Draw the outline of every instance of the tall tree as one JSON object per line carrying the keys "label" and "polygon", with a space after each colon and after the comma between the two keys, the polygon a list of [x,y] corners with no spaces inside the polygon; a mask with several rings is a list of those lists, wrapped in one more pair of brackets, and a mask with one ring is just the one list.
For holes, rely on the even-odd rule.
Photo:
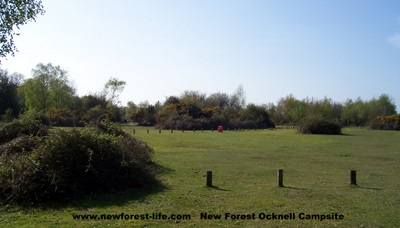
{"label": "tall tree", "polygon": [[38,64],[32,71],[33,77],[25,81],[22,85],[20,91],[25,99],[25,103],[27,107],[31,110],[39,111],[46,111],[49,107],[60,108],[69,108],[72,103],[73,96],[75,92],[67,77],[67,72],[59,66],[54,66],[50,63],[46,65],[42,64]]}
{"label": "tall tree", "polygon": [[18,95],[17,92],[18,87],[19,87],[23,77],[21,74],[15,73],[10,75],[9,76],[8,71],[0,69],[0,115],[5,115],[3,114],[11,115],[8,117],[16,117],[18,114],[20,110],[21,106],[20,100]]}
{"label": "tall tree", "polygon": [[126,84],[126,82],[118,79],[116,78],[111,77],[107,82],[104,89],[105,91],[105,93],[112,105],[117,105],[119,102],[119,95],[123,90]]}
{"label": "tall tree", "polygon": [[[16,47],[14,43],[14,36],[18,36],[20,34],[14,31],[14,30],[25,24],[30,21],[34,21],[38,14],[44,14],[44,10],[42,5],[42,1],[38,0],[1,0],[0,5],[0,58],[4,57],[8,54],[14,55],[14,52],[17,51]],[[1,65],[1,59],[0,62]]]}
{"label": "tall tree", "polygon": [[235,109],[236,110],[240,110],[244,108],[245,108],[246,104],[246,97],[243,85],[239,85],[235,91],[231,96],[230,104],[231,108]]}

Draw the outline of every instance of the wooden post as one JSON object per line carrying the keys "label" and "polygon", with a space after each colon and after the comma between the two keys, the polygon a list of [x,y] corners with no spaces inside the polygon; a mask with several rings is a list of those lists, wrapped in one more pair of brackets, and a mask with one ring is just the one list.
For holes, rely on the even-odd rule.
{"label": "wooden post", "polygon": [[212,187],[212,171],[207,171],[206,185],[209,187]]}
{"label": "wooden post", "polygon": [[184,129],[182,127],[182,133],[184,133]]}
{"label": "wooden post", "polygon": [[171,133],[173,133],[173,129],[171,129]]}
{"label": "wooden post", "polygon": [[283,187],[283,171],[282,169],[278,169],[277,172],[277,183],[278,187]]}
{"label": "wooden post", "polygon": [[159,129],[159,133],[161,133],[161,129]]}
{"label": "wooden post", "polygon": [[134,130],[133,128],[132,133],[135,134],[135,129]]}
{"label": "wooden post", "polygon": [[147,129],[147,134],[149,134],[149,129]]}
{"label": "wooden post", "polygon": [[356,170],[350,170],[350,184],[353,185],[357,185],[356,176]]}

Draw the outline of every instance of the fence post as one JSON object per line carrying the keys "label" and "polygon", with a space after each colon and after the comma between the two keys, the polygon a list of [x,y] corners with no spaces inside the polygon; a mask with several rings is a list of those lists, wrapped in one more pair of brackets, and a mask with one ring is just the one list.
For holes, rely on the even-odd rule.
{"label": "fence post", "polygon": [[132,133],[135,134],[135,129],[134,130],[133,128]]}
{"label": "fence post", "polygon": [[173,129],[171,129],[171,133],[173,133]]}
{"label": "fence post", "polygon": [[207,171],[206,185],[209,187],[212,187],[212,171]]}
{"label": "fence post", "polygon": [[147,134],[149,134],[149,129],[147,129]]}
{"label": "fence post", "polygon": [[159,129],[159,133],[161,133],[161,129]]}
{"label": "fence post", "polygon": [[277,172],[277,183],[278,187],[283,187],[283,171],[282,169],[278,169]]}
{"label": "fence post", "polygon": [[356,176],[356,170],[350,170],[350,184],[353,185],[357,185]]}

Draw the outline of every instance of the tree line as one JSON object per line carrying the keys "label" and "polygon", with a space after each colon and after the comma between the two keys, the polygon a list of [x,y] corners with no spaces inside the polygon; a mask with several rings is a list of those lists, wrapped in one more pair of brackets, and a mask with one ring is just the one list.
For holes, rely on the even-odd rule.
{"label": "tree line", "polygon": [[219,92],[208,95],[202,92],[186,90],[177,96],[170,96],[162,103],[149,104],[147,101],[136,104],[130,100],[126,106],[120,105],[118,97],[127,83],[116,78],[110,78],[100,92],[78,96],[75,88],[68,78],[68,72],[56,65],[48,64],[38,64],[32,71],[32,78],[24,79],[23,75],[17,73],[9,74],[7,70],[0,70],[0,121],[9,121],[22,115],[31,115],[41,119],[42,121],[55,126],[83,126],[93,120],[100,118],[105,118],[114,122],[126,123],[131,122],[139,125],[150,126],[165,129],[216,129],[220,124],[226,128],[273,128],[277,125],[297,125],[306,120],[313,119],[322,119],[334,121],[344,126],[373,126],[377,124],[388,123],[398,124],[398,117],[393,100],[387,94],[383,94],[378,98],[367,100],[358,99],[354,100],[348,99],[345,103],[336,102],[329,98],[300,100],[291,95],[281,98],[275,103],[270,103],[262,105],[247,103],[244,89],[241,84],[232,94]]}

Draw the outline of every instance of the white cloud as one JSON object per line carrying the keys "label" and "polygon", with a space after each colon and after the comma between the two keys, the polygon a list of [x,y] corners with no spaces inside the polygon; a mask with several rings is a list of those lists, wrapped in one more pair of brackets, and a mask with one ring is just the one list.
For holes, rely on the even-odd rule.
{"label": "white cloud", "polygon": [[400,33],[396,33],[398,34],[392,35],[392,36],[388,38],[388,42],[395,46],[396,47],[400,48]]}

